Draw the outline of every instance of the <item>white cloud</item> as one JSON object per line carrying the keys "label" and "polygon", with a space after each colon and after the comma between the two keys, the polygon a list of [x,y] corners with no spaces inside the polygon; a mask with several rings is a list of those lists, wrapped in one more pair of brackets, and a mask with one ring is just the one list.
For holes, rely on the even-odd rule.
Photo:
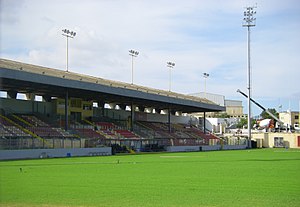
{"label": "white cloud", "polygon": [[1,4],[1,57],[65,70],[66,40],[61,34],[63,27],[76,31],[78,35],[73,39],[69,40],[69,67],[72,71],[131,83],[131,60],[127,50],[136,49],[141,53],[134,60],[134,83],[160,89],[168,90],[169,80],[169,72],[166,66],[166,61],[172,61],[177,64],[172,72],[172,90],[183,93],[193,93],[203,90],[204,84],[202,73],[206,72],[211,75],[207,80],[207,91],[222,94],[229,98],[237,97],[236,88],[246,91],[247,67],[246,28],[242,27],[243,10],[245,5],[253,5],[257,1],[257,26],[252,29],[253,96],[274,99],[292,97],[299,93],[298,81],[300,76],[299,72],[300,20],[300,7],[296,0],[219,1],[179,0],[155,0],[151,1],[135,0],[90,0],[84,1],[72,0],[27,0],[21,1],[0,0]]}

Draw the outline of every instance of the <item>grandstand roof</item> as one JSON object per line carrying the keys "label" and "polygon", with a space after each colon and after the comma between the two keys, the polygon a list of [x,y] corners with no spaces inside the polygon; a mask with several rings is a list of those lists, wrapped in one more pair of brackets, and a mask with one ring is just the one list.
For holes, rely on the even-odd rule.
{"label": "grandstand roof", "polygon": [[224,107],[215,104],[207,99],[161,90],[146,87],[138,85],[109,80],[101,78],[50,68],[23,63],[5,59],[0,59],[0,90],[9,92],[30,93],[34,93],[38,95],[49,97],[65,97],[66,91],[69,93],[69,97],[82,98],[86,100],[90,100],[127,105],[131,105],[132,102],[135,105],[146,107],[152,107],[158,109],[167,109],[169,108],[174,111],[179,111],[188,113],[193,112],[202,112],[225,111]]}

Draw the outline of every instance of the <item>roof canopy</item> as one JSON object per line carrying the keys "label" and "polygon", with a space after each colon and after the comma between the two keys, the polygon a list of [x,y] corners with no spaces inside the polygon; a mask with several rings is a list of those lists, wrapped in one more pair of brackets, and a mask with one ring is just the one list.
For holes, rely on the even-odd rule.
{"label": "roof canopy", "polygon": [[115,103],[121,105],[130,105],[132,104],[143,107],[150,107],[158,109],[170,109],[174,111],[180,111],[185,113],[198,112],[206,112],[225,111],[224,107],[217,105],[206,99],[181,94],[162,90],[155,89],[137,85],[108,80],[100,78],[49,68],[13,61],[5,59],[0,59],[0,90],[9,92],[32,93],[46,97],[65,97],[66,92],[68,91],[69,97],[80,98],[86,100],[90,100],[107,103]]}

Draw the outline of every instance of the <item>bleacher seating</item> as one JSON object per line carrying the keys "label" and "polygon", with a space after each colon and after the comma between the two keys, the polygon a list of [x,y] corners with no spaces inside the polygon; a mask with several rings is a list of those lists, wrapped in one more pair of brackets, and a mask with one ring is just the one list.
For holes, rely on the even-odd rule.
{"label": "bleacher seating", "polygon": [[49,127],[49,124],[46,123],[39,119],[35,116],[31,115],[21,115],[21,119],[22,118],[34,126],[39,127]]}
{"label": "bleacher seating", "polygon": [[[91,125],[84,127],[86,128],[91,127],[95,128],[92,130],[99,135],[100,134],[104,136],[104,138],[108,138],[112,139],[119,138],[140,138],[140,136],[134,133],[129,130],[125,129],[122,127],[116,124],[109,122],[94,122],[92,127]],[[100,133],[98,133],[94,131],[95,130],[99,132]],[[98,135],[97,137],[99,137]]]}
{"label": "bleacher seating", "polygon": [[31,137],[31,135],[26,133],[12,124],[12,123],[8,121],[2,117],[0,117],[0,137]]}
{"label": "bleacher seating", "polygon": [[22,128],[17,128],[16,126],[20,126],[21,127],[25,129],[42,138],[55,138],[53,137],[60,138],[74,138],[74,135],[71,134],[62,129],[57,127],[53,127],[33,115],[18,115],[14,114],[9,116],[10,120],[16,124],[17,125],[15,126],[10,126],[13,125],[11,123],[1,117],[1,122],[2,122],[9,125],[13,130],[19,134],[22,134],[22,136],[31,136],[20,129]]}
{"label": "bleacher seating", "polygon": [[[164,123],[148,122],[137,122],[137,124],[141,127],[142,127],[147,130],[148,130],[147,134],[151,137],[156,138],[175,138],[171,132],[170,134],[168,130],[168,126]],[[145,130],[144,131],[145,133]]]}
{"label": "bleacher seating", "polygon": [[115,130],[117,134],[118,133],[120,135],[122,136],[120,137],[129,138],[139,138],[139,136],[135,134],[128,130]]}
{"label": "bleacher seating", "polygon": [[105,138],[104,136],[94,130],[95,129],[89,128],[77,128],[76,130],[79,134],[80,135],[83,137],[88,138]]}
{"label": "bleacher seating", "polygon": [[[148,134],[153,135],[153,138],[168,138],[173,140],[173,144],[171,145],[208,145],[210,140],[214,139],[215,141],[219,140],[219,138],[210,133],[204,134],[203,131],[193,126],[191,126],[183,124],[172,124],[171,127],[171,132],[169,132],[169,128],[168,124],[164,123],[154,122],[156,123],[146,122],[138,122],[139,127],[144,127],[147,131],[148,129]],[[145,133],[145,130],[142,131]]]}
{"label": "bleacher seating", "polygon": [[[148,150],[162,150],[164,146],[181,146],[206,145],[214,143],[218,143],[219,139],[212,134],[204,134],[198,127],[181,124],[171,124],[171,132],[169,129],[169,125],[167,123],[138,121],[134,132],[133,132],[124,127],[124,122],[100,121],[93,122],[86,120],[78,122],[73,121],[70,125],[70,131],[66,131],[62,128],[56,126],[62,126],[60,121],[60,125],[54,126],[58,119],[53,119],[53,123],[45,117],[46,118],[25,114],[11,114],[6,117],[1,115],[0,118],[0,138],[5,139],[9,139],[18,137],[29,138],[28,140],[24,139],[23,143],[17,142],[16,140],[16,146],[23,146],[27,145],[30,147],[35,144],[27,144],[24,142],[33,143],[34,138],[40,138],[39,146],[44,146],[43,139],[51,140],[65,138],[85,138],[85,146],[95,147],[101,143],[105,145],[113,144],[115,140],[122,140],[126,142],[126,140],[141,140]],[[143,140],[154,140],[148,142]],[[53,141],[49,143],[57,143]]]}
{"label": "bleacher seating", "polygon": [[104,130],[115,129],[116,127],[113,123],[107,122],[95,122],[95,125],[99,128],[97,129]]}

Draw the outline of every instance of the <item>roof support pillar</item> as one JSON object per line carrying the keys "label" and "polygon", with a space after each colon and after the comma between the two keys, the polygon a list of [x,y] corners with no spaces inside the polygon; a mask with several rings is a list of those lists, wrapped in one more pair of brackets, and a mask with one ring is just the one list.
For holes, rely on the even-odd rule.
{"label": "roof support pillar", "polygon": [[206,133],[206,112],[204,112],[203,117],[203,131],[205,135]]}
{"label": "roof support pillar", "polygon": [[155,111],[155,113],[160,114],[161,114],[161,109],[156,108]]}
{"label": "roof support pillar", "polygon": [[26,93],[25,96],[26,94],[26,99],[29,100],[34,101],[35,99],[35,93]]}
{"label": "roof support pillar", "polygon": [[98,108],[102,109],[101,110],[101,115],[104,117],[105,114],[104,111],[105,102],[101,100],[97,100]]}
{"label": "roof support pillar", "polygon": [[16,99],[17,97],[17,92],[15,91],[7,91],[7,97],[12,99]]}
{"label": "roof support pillar", "polygon": [[169,106],[168,113],[168,123],[169,133],[171,133],[171,110]]}
{"label": "roof support pillar", "polygon": [[134,125],[134,117],[135,107],[133,103],[131,103],[131,113],[130,126],[130,130],[133,131]]}
{"label": "roof support pillar", "polygon": [[66,90],[65,99],[65,129],[67,132],[68,128],[68,110],[69,112],[68,105],[68,101],[69,97],[68,90]]}
{"label": "roof support pillar", "polygon": [[43,95],[43,101],[47,102],[51,102],[51,96],[47,95]]}
{"label": "roof support pillar", "polygon": [[125,111],[126,109],[126,104],[118,104],[118,106],[119,106],[121,110]]}
{"label": "roof support pillar", "polygon": [[143,105],[139,106],[138,107],[140,112],[145,112],[145,106],[141,106]]}
{"label": "roof support pillar", "polygon": [[111,109],[115,109],[117,104],[115,103],[109,103],[109,105]]}

